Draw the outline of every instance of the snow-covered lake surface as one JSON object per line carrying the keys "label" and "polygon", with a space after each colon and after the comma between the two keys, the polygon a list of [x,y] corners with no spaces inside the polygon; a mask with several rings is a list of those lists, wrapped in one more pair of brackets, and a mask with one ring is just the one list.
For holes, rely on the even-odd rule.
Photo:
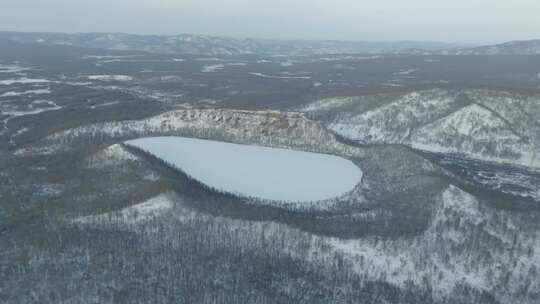
{"label": "snow-covered lake surface", "polygon": [[363,171],[350,161],[340,157],[323,154],[247,145],[234,144],[215,141],[178,137],[152,137],[126,141],[128,145],[137,147],[154,155],[175,166],[204,184],[226,192],[270,200],[297,202],[317,201],[338,197],[350,191],[361,181]]}

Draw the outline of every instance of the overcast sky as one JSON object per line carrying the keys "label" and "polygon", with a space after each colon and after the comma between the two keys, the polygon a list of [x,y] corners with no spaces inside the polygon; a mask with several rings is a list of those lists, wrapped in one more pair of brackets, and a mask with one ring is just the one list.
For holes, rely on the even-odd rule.
{"label": "overcast sky", "polygon": [[0,0],[0,30],[72,32],[119,32],[149,34],[167,34],[190,33],[260,38],[311,39],[362,40],[370,41],[411,40],[480,43],[491,43],[511,40],[540,38],[540,0],[333,0]]}

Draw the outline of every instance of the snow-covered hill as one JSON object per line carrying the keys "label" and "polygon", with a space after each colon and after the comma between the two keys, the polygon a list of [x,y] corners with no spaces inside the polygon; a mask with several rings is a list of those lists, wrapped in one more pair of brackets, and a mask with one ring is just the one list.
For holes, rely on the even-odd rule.
{"label": "snow-covered hill", "polygon": [[328,128],[347,138],[368,144],[389,143],[405,144],[419,149],[433,152],[460,153],[476,159],[504,162],[528,166],[540,167],[540,160],[537,156],[540,152],[540,124],[537,119],[540,115],[540,95],[483,90],[458,90],[435,89],[394,95],[349,97],[320,100],[306,106],[303,110],[308,116],[325,122]]}
{"label": "snow-covered hill", "polygon": [[318,152],[339,154],[358,157],[363,155],[362,149],[343,144],[320,123],[308,119],[301,113],[292,112],[284,113],[273,111],[252,111],[221,109],[188,109],[168,112],[155,116],[139,120],[107,122],[84,126],[54,134],[44,139],[35,146],[20,149],[15,153],[22,155],[32,152],[51,153],[58,150],[67,149],[73,144],[91,141],[118,141],[146,136],[154,136],[173,135],[214,139],[238,143],[249,143],[265,146],[290,148]]}
{"label": "snow-covered hill", "polygon": [[403,49],[398,51],[397,53],[405,55],[451,55],[455,56],[464,55],[487,56],[494,55],[540,55],[540,39],[532,40],[511,41],[499,44],[478,46],[474,47],[466,47],[448,48],[437,50],[432,50],[417,48]]}
{"label": "snow-covered hill", "polygon": [[[538,292],[526,296],[524,290],[539,290],[539,282],[529,275],[535,273],[540,265],[540,248],[536,240],[540,237],[538,231],[525,224],[527,216],[512,215],[501,218],[501,212],[486,207],[474,196],[454,186],[450,186],[438,196],[436,211],[428,229],[421,235],[409,240],[353,240],[347,241],[335,240],[331,242],[333,248],[342,252],[352,260],[358,273],[365,274],[405,287],[412,283],[419,285],[428,282],[433,286],[435,298],[455,297],[461,293],[459,289],[467,286],[490,293],[503,303],[519,302],[530,303]],[[509,257],[514,257],[509,264]],[[467,298],[463,303],[470,303]]]}
{"label": "snow-covered hill", "polygon": [[472,48],[463,48],[444,50],[437,53],[444,55],[540,55],[540,39],[538,40],[512,41],[500,44],[495,45],[483,46]]}

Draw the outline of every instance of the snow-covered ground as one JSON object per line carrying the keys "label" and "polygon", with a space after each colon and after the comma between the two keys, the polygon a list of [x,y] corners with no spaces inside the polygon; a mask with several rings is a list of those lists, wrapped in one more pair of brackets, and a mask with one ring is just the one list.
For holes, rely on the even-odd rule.
{"label": "snow-covered ground", "polygon": [[281,149],[235,144],[214,141],[177,137],[153,137],[128,141],[127,144],[140,148],[179,168],[192,177],[209,186],[223,191],[270,200],[283,201],[316,201],[328,199],[340,196],[352,190],[362,179],[362,171],[350,161],[339,157],[321,154]]}
{"label": "snow-covered ground", "polygon": [[43,89],[39,89],[29,90],[18,92],[14,91],[6,92],[0,95],[0,97],[13,97],[29,95],[35,95],[46,94],[50,94],[51,92],[50,88],[45,88]]}
{"label": "snow-covered ground", "polygon": [[307,76],[281,76],[269,75],[261,73],[255,72],[249,72],[248,74],[255,76],[261,77],[261,78],[280,79],[311,79],[311,77]]}
{"label": "snow-covered ground", "polygon": [[132,76],[124,75],[90,75],[86,77],[90,80],[107,81],[132,81],[133,79],[133,77]]}
{"label": "snow-covered ground", "polygon": [[409,75],[414,73],[418,71],[418,69],[401,69],[400,71],[393,73],[393,75],[398,76]]}
{"label": "snow-covered ground", "polygon": [[88,167],[95,168],[101,168],[115,166],[123,165],[130,162],[138,161],[138,158],[134,155],[125,150],[120,144],[114,144],[102,150],[97,153],[86,159],[86,163]]}
{"label": "snow-covered ground", "polygon": [[0,64],[0,73],[18,73],[30,70],[32,69],[28,67],[25,67],[13,64]]}
{"label": "snow-covered ground", "polygon": [[4,85],[21,84],[43,83],[47,83],[52,82],[46,79],[37,78],[33,78],[21,77],[22,78],[10,79],[0,80],[0,85]]}
{"label": "snow-covered ground", "polygon": [[216,64],[214,65],[207,65],[203,67],[202,71],[203,73],[207,73],[216,72],[223,69],[224,67],[224,65],[222,64]]}
{"label": "snow-covered ground", "polygon": [[168,194],[161,194],[146,201],[123,209],[115,212],[105,213],[105,214],[80,217],[73,220],[74,223],[83,224],[104,224],[109,223],[130,224],[134,224],[144,222],[159,216],[171,209],[174,205],[174,203]]}

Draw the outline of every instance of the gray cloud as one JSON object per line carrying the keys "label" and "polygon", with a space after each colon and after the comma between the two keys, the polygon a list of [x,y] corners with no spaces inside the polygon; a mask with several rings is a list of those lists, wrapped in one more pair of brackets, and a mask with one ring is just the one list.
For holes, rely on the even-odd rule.
{"label": "gray cloud", "polygon": [[536,15],[540,10],[540,1],[531,0],[498,1],[488,0],[455,0],[451,1],[433,0],[379,0],[373,1],[351,0],[92,0],[2,0],[0,15],[0,30],[83,32],[120,32],[154,34],[194,33],[258,38],[374,40],[421,40],[454,41],[477,43],[498,42],[507,40],[540,38],[540,20]]}

